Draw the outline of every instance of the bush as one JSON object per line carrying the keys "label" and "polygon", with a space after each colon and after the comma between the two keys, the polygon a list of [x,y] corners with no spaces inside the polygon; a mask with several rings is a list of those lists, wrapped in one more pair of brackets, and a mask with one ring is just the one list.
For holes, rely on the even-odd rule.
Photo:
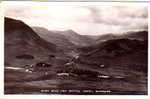
{"label": "bush", "polygon": [[22,54],[24,55],[20,55],[16,56],[16,58],[21,59],[34,59],[34,56],[26,54]]}

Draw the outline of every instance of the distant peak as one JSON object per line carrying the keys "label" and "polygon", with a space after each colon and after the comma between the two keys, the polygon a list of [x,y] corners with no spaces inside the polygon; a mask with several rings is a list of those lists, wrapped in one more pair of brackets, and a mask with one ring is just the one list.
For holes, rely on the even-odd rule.
{"label": "distant peak", "polygon": [[65,31],[71,32],[75,32],[71,29],[69,29]]}
{"label": "distant peak", "polygon": [[73,35],[80,35],[78,33],[70,29],[68,30],[66,30],[61,32],[62,34]]}

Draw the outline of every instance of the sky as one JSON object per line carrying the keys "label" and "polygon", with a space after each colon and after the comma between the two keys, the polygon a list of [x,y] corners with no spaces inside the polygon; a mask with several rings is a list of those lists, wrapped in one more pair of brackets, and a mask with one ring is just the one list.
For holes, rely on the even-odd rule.
{"label": "sky", "polygon": [[114,6],[107,5],[109,6],[89,5],[50,5],[47,1],[47,4],[40,3],[36,4],[28,4],[22,5],[14,4],[10,5],[5,4],[4,8],[5,10],[5,16],[8,17],[21,20],[25,22],[27,24],[31,26],[37,26],[46,28],[49,30],[59,30],[61,31],[71,29],[78,33],[82,35],[99,35],[103,34],[110,33],[118,34],[130,31],[148,30],[148,11],[147,7],[139,6],[118,6],[112,5]]}

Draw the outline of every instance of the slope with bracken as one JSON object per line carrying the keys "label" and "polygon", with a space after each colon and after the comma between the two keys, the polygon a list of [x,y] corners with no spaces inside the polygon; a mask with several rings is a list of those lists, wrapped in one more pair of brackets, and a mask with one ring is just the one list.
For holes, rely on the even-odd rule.
{"label": "slope with bracken", "polygon": [[[46,41],[36,34],[29,26],[22,22],[22,21],[9,18],[5,18],[5,64],[10,65],[10,64],[13,65],[18,66],[27,64],[31,63],[30,64],[40,60],[41,61],[47,59],[48,55],[51,54],[55,54],[57,51],[57,46],[51,43]],[[19,55],[20,57],[24,57],[24,59],[18,59]]]}
{"label": "slope with bracken", "polygon": [[91,47],[83,48],[81,50],[82,52],[80,56],[80,61],[81,61],[87,64],[93,64],[91,63],[98,65],[103,64],[107,66],[108,67],[112,67],[114,68],[116,66],[123,68],[133,69],[141,71],[147,72],[147,56],[148,52],[147,51],[148,47],[148,43],[147,40],[140,41],[140,40],[133,39],[121,38],[123,39],[119,39],[109,40],[99,44]]}

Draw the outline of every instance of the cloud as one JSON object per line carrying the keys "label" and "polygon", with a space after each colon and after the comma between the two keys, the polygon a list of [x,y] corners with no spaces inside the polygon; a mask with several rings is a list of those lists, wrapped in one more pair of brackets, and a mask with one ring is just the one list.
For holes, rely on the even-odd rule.
{"label": "cloud", "polygon": [[132,22],[130,21],[135,21],[135,20],[139,21],[136,19],[147,19],[148,15],[147,10],[147,8],[143,7],[144,8],[140,7],[142,8],[138,7],[115,7],[109,6],[105,6],[102,8],[103,7],[99,8],[88,8],[90,9],[92,13],[93,21],[99,23],[104,23],[112,25],[125,25],[125,26],[130,24]]}
{"label": "cloud", "polygon": [[148,29],[148,14],[147,7],[138,6],[101,6],[91,5],[87,6],[73,5],[45,5],[41,4],[31,5],[26,5],[22,6],[18,5],[9,5],[9,7],[6,3],[5,8],[5,16],[10,17],[17,19],[23,20],[26,23],[31,26],[41,26],[46,28],[50,30],[63,30],[72,29],[77,32],[81,34],[96,35],[108,33],[119,33],[137,30],[143,30]]}

